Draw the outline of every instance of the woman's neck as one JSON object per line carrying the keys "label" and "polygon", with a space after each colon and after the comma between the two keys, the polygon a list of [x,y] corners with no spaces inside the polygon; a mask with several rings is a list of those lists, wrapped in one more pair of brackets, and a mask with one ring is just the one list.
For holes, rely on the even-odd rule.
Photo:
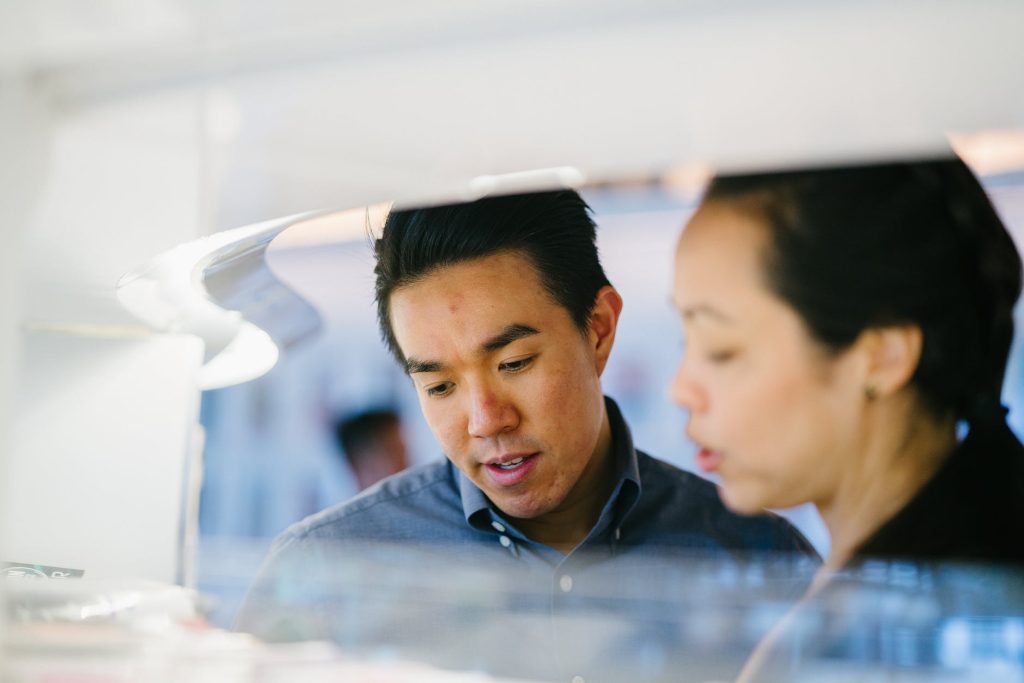
{"label": "woman's neck", "polygon": [[907,397],[896,396],[876,402],[872,407],[862,438],[830,499],[815,502],[831,536],[831,547],[823,569],[830,571],[839,570],[853,558],[858,547],[906,505],[937,471],[956,445],[955,423],[952,419],[940,422],[923,414],[920,408]]}

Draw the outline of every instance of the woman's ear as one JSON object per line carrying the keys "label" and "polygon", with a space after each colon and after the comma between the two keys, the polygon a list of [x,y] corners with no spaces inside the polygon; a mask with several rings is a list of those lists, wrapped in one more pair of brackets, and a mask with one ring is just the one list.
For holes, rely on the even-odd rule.
{"label": "woman's ear", "polygon": [[612,286],[606,285],[598,291],[590,315],[588,326],[588,338],[594,351],[597,372],[599,376],[603,373],[614,342],[618,319],[622,309],[623,303],[622,298]]}
{"label": "woman's ear", "polygon": [[898,325],[874,328],[863,331],[857,343],[861,345],[866,355],[865,393],[869,399],[894,394],[909,384],[920,362],[923,344],[923,333],[918,325]]}

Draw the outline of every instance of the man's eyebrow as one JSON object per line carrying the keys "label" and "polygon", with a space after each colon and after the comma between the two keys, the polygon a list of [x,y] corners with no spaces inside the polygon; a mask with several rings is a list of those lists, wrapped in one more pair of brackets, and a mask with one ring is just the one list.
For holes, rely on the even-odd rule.
{"label": "man's eyebrow", "polygon": [[498,334],[485,341],[481,346],[482,351],[486,353],[491,353],[504,347],[520,339],[533,335],[540,334],[538,330],[530,326],[523,324],[510,324]]}
{"label": "man's eyebrow", "polygon": [[407,374],[437,372],[441,371],[444,367],[442,363],[435,361],[422,361],[412,357],[408,357],[405,362],[405,369]]}
{"label": "man's eyebrow", "polygon": [[[510,324],[499,333],[488,339],[480,346],[482,353],[488,354],[500,349],[518,340],[532,335],[539,334],[538,330],[528,325],[522,324]],[[447,367],[441,362],[437,361],[422,360],[412,357],[408,357],[405,362],[406,374],[441,372]]]}

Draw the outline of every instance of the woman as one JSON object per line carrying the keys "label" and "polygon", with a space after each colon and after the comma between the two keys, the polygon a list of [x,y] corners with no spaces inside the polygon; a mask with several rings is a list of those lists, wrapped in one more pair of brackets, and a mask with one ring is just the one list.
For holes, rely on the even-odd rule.
{"label": "woman", "polygon": [[[827,525],[833,542],[825,566],[835,570],[865,556],[1001,561],[1024,561],[1024,449],[1008,427],[999,397],[1013,332],[1012,310],[1021,288],[1021,262],[1012,240],[973,175],[959,159],[716,179],[680,239],[676,257],[675,296],[688,342],[672,390],[673,399],[690,412],[688,435],[700,446],[698,465],[721,476],[725,504],[740,513],[813,501]],[[958,438],[958,423],[969,429],[962,443]]]}
{"label": "woman", "polygon": [[[958,158],[921,162],[716,178],[678,241],[674,294],[686,337],[685,351],[671,390],[674,401],[689,411],[688,435],[699,445],[698,466],[721,475],[721,495],[729,508],[746,513],[813,502],[831,532],[831,552],[804,601],[817,595],[835,573],[874,557],[1024,563],[1024,448],[1008,427],[1000,396],[1013,331],[1012,309],[1021,289],[1021,261],[1011,239],[974,176]],[[786,659],[773,651],[775,638],[792,629],[797,609],[755,651],[740,680],[764,674],[767,661]]]}

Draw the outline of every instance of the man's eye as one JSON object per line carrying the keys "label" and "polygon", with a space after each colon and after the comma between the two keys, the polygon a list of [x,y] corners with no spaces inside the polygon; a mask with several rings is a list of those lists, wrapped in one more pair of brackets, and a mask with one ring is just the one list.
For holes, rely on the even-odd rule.
{"label": "man's eye", "polygon": [[454,384],[450,382],[446,382],[435,385],[425,388],[425,393],[431,397],[443,397],[450,393],[454,386]]}
{"label": "man's eye", "polygon": [[534,356],[504,362],[499,365],[499,369],[504,372],[511,373],[519,372],[525,369],[534,361]]}

